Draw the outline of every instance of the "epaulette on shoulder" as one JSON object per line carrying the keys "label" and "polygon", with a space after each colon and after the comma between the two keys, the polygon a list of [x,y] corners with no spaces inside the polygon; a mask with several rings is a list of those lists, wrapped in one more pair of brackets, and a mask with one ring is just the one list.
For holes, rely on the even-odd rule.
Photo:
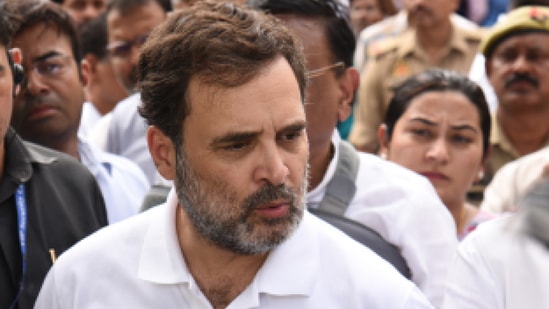
{"label": "epaulette on shoulder", "polygon": [[476,29],[464,29],[465,36],[468,41],[480,42],[487,34],[490,28],[486,28],[480,27]]}
{"label": "epaulette on shoulder", "polygon": [[377,58],[381,56],[397,49],[398,45],[398,41],[397,37],[390,37],[382,39],[381,39],[371,43],[368,49],[368,57],[371,58]]}

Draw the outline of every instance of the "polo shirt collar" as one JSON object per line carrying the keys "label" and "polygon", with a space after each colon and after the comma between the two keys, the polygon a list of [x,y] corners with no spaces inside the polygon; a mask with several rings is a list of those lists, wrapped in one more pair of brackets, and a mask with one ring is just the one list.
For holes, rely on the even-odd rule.
{"label": "polo shirt collar", "polygon": [[[287,240],[274,250],[269,255],[252,282],[234,302],[259,305],[259,294],[267,294],[281,296],[307,296],[311,294],[321,270],[319,259],[321,255],[318,237],[313,229],[312,215],[305,211],[304,217],[299,226]],[[177,197],[173,188],[168,196],[166,204],[154,214],[145,236],[138,267],[138,278],[147,281],[160,284],[176,284],[187,283],[192,288],[194,281],[181,252],[177,238],[175,222],[176,207],[178,207]],[[299,278],[295,278],[297,273]]]}
{"label": "polo shirt collar", "polygon": [[156,207],[162,207],[154,215],[148,227],[144,240],[138,267],[138,278],[147,281],[160,284],[170,284],[187,283],[191,282],[191,276],[186,266],[184,258],[181,252],[176,233],[176,217],[177,197],[173,188],[168,195],[166,204]]}

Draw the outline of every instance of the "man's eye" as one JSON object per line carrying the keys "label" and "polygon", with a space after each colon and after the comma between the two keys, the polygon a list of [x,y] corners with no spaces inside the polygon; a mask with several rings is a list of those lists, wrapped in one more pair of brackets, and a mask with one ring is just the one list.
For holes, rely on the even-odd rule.
{"label": "man's eye", "polygon": [[283,133],[282,138],[285,140],[294,140],[298,138],[302,135],[303,130],[298,131],[284,134]]}
{"label": "man's eye", "polygon": [[246,143],[232,143],[234,144],[229,144],[222,147],[223,150],[230,151],[236,151],[244,149],[247,145]]}
{"label": "man's eye", "polygon": [[55,75],[59,73],[63,68],[63,65],[59,63],[53,62],[44,62],[36,67],[36,68],[40,74],[45,75]]}
{"label": "man's eye", "polygon": [[59,71],[63,67],[59,64],[52,63],[50,64],[46,64],[45,68],[47,69],[45,70],[52,74],[58,73]]}

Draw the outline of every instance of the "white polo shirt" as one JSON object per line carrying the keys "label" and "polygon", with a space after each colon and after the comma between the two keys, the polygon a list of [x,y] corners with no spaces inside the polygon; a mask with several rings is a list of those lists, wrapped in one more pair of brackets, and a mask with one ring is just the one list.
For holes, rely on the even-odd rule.
{"label": "white polo shirt", "polygon": [[[412,281],[416,283],[435,307],[440,307],[447,274],[458,244],[455,223],[451,215],[428,180],[414,172],[370,154],[360,153],[360,164],[356,182],[357,191],[344,216],[359,222],[378,232],[385,240],[399,248],[412,273]],[[340,137],[336,130],[331,138],[335,149],[334,156],[321,183],[306,195],[309,207],[317,207],[324,196],[328,184],[334,175],[340,153],[339,146]]]}
{"label": "white polo shirt", "polygon": [[[49,272],[34,308],[191,308],[196,309],[212,307],[200,290],[188,269],[178,243],[175,227],[175,218],[177,199],[172,189],[166,203],[125,221],[105,228],[85,239],[63,254]],[[357,243],[323,221],[306,212],[297,230],[282,244],[271,253],[250,284],[227,308],[347,308],[433,308],[414,284],[404,278],[391,266],[368,249]]]}

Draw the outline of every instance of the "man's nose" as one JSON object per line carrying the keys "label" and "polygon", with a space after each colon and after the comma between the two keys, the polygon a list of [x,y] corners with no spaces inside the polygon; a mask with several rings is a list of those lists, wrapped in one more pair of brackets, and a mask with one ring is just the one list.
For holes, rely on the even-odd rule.
{"label": "man's nose", "polygon": [[260,156],[260,161],[255,171],[255,175],[254,177],[256,181],[264,181],[276,186],[284,183],[290,172],[283,158],[281,151],[276,147],[270,147],[267,149],[263,150]]}

